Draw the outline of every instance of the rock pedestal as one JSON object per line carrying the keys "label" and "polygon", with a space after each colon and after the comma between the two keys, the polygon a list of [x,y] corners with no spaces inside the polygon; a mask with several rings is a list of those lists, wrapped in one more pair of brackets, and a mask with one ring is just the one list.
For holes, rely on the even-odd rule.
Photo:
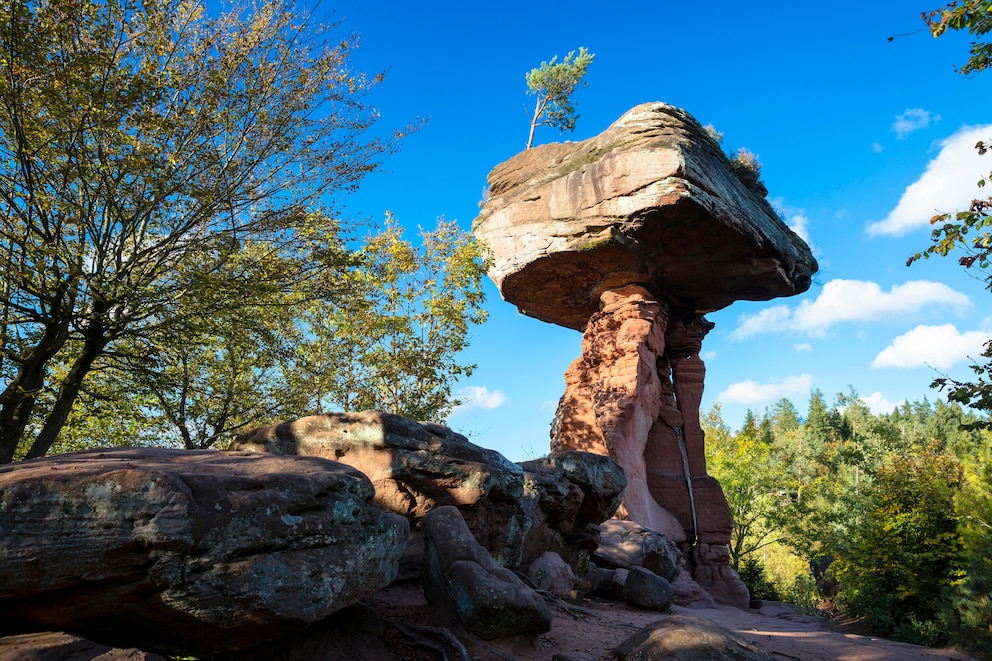
{"label": "rock pedestal", "polygon": [[632,285],[602,294],[602,310],[591,318],[583,338],[583,353],[566,372],[566,391],[559,404],[550,442],[554,452],[580,449],[611,456],[624,468],[628,483],[618,515],[661,533],[678,544],[693,568],[693,577],[719,601],[746,608],[749,600],[747,589],[729,566],[728,548],[733,522],[720,485],[706,473],[704,435],[698,420],[706,367],[699,355],[703,339],[713,325],[698,315],[679,315],[673,324],[669,312],[642,287]]}
{"label": "rock pedestal", "polygon": [[706,474],[704,436],[698,419],[705,373],[700,354],[703,338],[713,325],[702,316],[739,300],[765,300],[805,292],[818,266],[807,245],[778,218],[755,181],[741,181],[718,145],[688,113],[664,104],[651,102],[632,109],[600,135],[582,142],[546,145],[528,150],[497,166],[489,175],[490,196],[472,228],[493,255],[490,274],[505,298],[531,317],[583,331],[582,355],[565,372],[566,389],[554,420],[551,443],[553,451],[578,450],[608,455],[622,467],[629,482],[618,515],[662,533],[680,545],[697,581],[723,602],[747,608],[747,589],[729,566],[727,551],[733,523],[721,486]]}

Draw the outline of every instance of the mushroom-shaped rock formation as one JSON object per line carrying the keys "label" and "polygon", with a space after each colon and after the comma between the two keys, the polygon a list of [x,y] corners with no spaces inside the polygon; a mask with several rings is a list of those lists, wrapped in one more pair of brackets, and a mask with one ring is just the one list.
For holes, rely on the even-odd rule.
{"label": "mushroom-shaped rock formation", "polygon": [[704,313],[720,309],[737,300],[764,300],[805,292],[817,267],[807,245],[779,219],[767,200],[747,189],[734,173],[719,146],[687,112],[660,102],[636,106],[600,135],[582,142],[549,144],[527,150],[494,168],[488,177],[490,196],[474,225],[474,231],[489,246],[494,261],[490,273],[504,297],[528,315],[581,331],[599,307],[602,292],[634,283],[689,310]]}
{"label": "mushroom-shaped rock formation", "polygon": [[598,136],[582,142],[544,145],[524,152],[495,168],[489,175],[490,196],[474,224],[474,232],[489,247],[493,261],[490,274],[505,298],[531,317],[583,331],[582,355],[565,372],[566,388],[555,417],[551,444],[554,451],[577,450],[608,455],[623,467],[628,481],[620,514],[679,543],[697,581],[721,602],[747,607],[748,592],[729,565],[727,550],[733,521],[719,483],[706,474],[703,433],[698,419],[705,369],[700,356],[701,342],[713,325],[702,316],[739,300],[763,300],[803,293],[818,267],[807,245],[781,221],[763,196],[740,180],[716,143],[689,113],[659,102],[636,106]]}

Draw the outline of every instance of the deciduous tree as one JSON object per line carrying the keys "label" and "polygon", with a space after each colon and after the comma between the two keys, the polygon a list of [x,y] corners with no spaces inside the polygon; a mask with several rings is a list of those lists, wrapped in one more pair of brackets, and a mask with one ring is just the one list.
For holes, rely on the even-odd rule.
{"label": "deciduous tree", "polygon": [[[987,287],[992,291],[992,275],[987,271],[992,263],[992,197],[976,197],[967,210],[941,213],[932,217],[930,222],[935,227],[931,236],[931,245],[908,258],[907,265],[934,255],[946,256],[953,251],[960,252],[959,262],[964,268],[981,270]],[[922,13],[922,17],[936,39],[948,31],[966,31],[977,37],[983,37],[992,31],[992,5],[985,0],[962,0],[951,2],[945,8]],[[977,378],[973,381],[961,381],[944,376],[934,380],[933,387],[945,391],[950,400],[988,412],[992,412],[992,342],[988,342],[980,358],[984,362],[977,362],[972,366]],[[971,42],[970,56],[965,65],[958,68],[961,74],[975,74],[988,69],[992,63],[992,45],[984,39]],[[976,148],[980,155],[986,154],[989,147],[985,141],[978,141]],[[986,419],[975,426],[992,430],[992,419]],[[991,178],[992,174],[978,179],[977,186],[982,189]]]}
{"label": "deciduous tree", "polygon": [[394,142],[365,136],[377,113],[363,103],[363,95],[381,79],[356,72],[347,61],[357,42],[353,35],[337,41],[287,0],[235,6],[215,17],[193,0],[12,0],[0,7],[0,271],[4,274],[0,300],[0,462],[9,462],[24,439],[28,458],[46,454],[66,422],[90,372],[111,352],[170,336],[176,339],[192,318],[210,318],[237,307],[258,283],[247,278],[251,269],[217,278],[250,239],[321,265],[321,243],[337,226],[313,224],[331,216],[309,213],[333,193],[354,188]]}

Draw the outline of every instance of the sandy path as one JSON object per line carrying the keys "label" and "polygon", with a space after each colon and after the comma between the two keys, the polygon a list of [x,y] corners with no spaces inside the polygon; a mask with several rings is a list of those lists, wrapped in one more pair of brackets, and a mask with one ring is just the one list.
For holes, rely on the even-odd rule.
{"label": "sandy path", "polygon": [[[908,661],[921,659],[970,660],[970,656],[951,650],[935,649],[878,638],[834,631],[828,618],[796,615],[789,605],[768,602],[761,610],[742,610],[730,607],[706,609],[674,608],[672,614],[704,617],[742,637],[754,646],[775,658],[809,661]],[[532,639],[521,637],[484,641],[466,635],[464,630],[455,630],[476,661],[550,661],[557,653],[572,661],[615,661],[610,651],[633,633],[667,615],[632,608],[617,602],[588,601],[581,605],[585,615],[571,615],[557,610],[551,632]],[[405,593],[399,600],[413,607],[421,617],[432,609],[425,602],[415,603],[418,590]],[[391,609],[394,616],[405,609],[394,601]]]}

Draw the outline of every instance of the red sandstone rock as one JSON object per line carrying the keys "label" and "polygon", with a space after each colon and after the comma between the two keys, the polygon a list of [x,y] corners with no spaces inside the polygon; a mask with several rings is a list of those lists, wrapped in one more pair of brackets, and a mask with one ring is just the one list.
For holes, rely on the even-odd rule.
{"label": "red sandstone rock", "polygon": [[106,643],[202,657],[242,649],[295,632],[390,583],[408,536],[409,522],[372,504],[373,489],[367,478],[348,466],[314,457],[282,457],[250,453],[129,448],[86,451],[0,466],[0,617],[7,622],[66,631]]}
{"label": "red sandstone rock", "polygon": [[632,286],[603,294],[603,310],[591,318],[583,340],[583,356],[570,367],[566,377],[567,387],[558,409],[551,446],[553,451],[581,450],[608,455],[622,467],[628,482],[620,514],[666,535],[673,541],[680,542],[686,539],[682,526],[651,495],[648,488],[645,452],[648,433],[660,413],[661,389],[656,363],[664,350],[664,323],[667,317],[657,302],[641,287]]}
{"label": "red sandstone rock", "polygon": [[490,274],[504,297],[527,315],[583,331],[582,356],[570,366],[552,432],[552,450],[580,450],[608,455],[622,467],[629,482],[618,513],[679,543],[697,579],[722,602],[747,608],[749,595],[725,557],[733,522],[720,486],[706,474],[704,435],[698,419],[706,369],[700,357],[702,339],[713,326],[701,315],[740,300],[763,300],[805,292],[818,266],[807,245],[780,220],[753,181],[748,186],[735,175],[719,147],[690,115],[666,104],[650,103],[632,109],[600,135],[583,142],[547,145],[522,152],[489,173],[490,196],[472,228],[493,254]]}
{"label": "red sandstone rock", "polygon": [[[551,440],[554,451],[580,448],[609,455],[624,469],[628,482],[619,516],[661,533],[682,547],[699,582],[723,602],[747,608],[748,593],[720,549],[726,550],[732,528],[730,512],[719,484],[705,473],[704,437],[699,422],[699,404],[702,396],[705,367],[699,355],[702,339],[713,325],[701,317],[680,315],[681,320],[671,324],[668,312],[645,289],[633,285],[603,293],[603,309],[591,318],[583,338],[583,355],[569,369]],[[694,545],[706,545],[706,553],[695,553]]]}
{"label": "red sandstone rock", "polygon": [[765,300],[807,290],[817,266],[806,244],[780,220],[765,199],[749,190],[733,173],[719,146],[687,112],[662,103],[647,103],[631,109],[600,135],[585,141],[543,145],[525,151],[495,167],[488,177],[490,196],[472,228],[493,252],[491,275],[505,299],[530,316],[580,330],[597,310],[602,292],[634,283],[644,285],[656,298],[676,300],[693,312],[704,313],[725,307],[736,300]]}

